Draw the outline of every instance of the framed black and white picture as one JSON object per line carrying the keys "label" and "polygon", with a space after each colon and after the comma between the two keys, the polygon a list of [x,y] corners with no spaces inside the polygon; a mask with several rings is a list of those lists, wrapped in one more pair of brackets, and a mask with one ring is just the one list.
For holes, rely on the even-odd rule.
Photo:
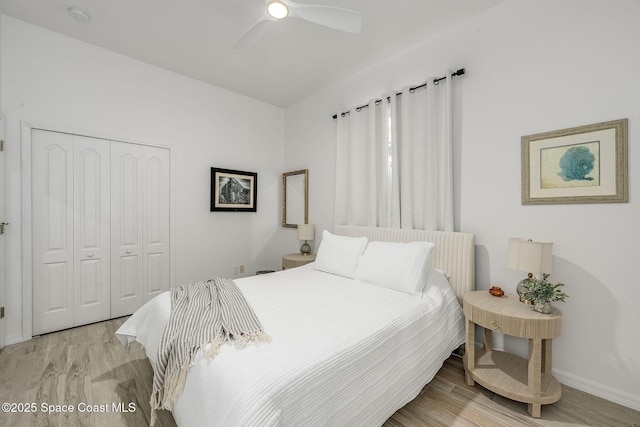
{"label": "framed black and white picture", "polygon": [[257,173],[217,168],[211,167],[211,188],[210,211],[257,212]]}

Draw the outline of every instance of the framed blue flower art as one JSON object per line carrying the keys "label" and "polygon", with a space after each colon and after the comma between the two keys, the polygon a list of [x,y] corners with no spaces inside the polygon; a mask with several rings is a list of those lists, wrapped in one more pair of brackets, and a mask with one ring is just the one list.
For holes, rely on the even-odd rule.
{"label": "framed blue flower art", "polygon": [[627,137],[628,118],[601,123],[525,136],[521,138],[522,160],[522,204],[618,203],[628,203],[628,161],[627,157],[628,143]]}

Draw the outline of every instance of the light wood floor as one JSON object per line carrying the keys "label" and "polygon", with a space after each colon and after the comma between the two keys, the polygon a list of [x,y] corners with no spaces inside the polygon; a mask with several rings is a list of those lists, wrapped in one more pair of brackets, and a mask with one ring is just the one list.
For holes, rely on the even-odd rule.
{"label": "light wood floor", "polygon": [[[152,383],[152,369],[141,346],[136,343],[127,352],[115,338],[114,332],[126,319],[121,318],[37,337],[27,342],[8,346],[0,352],[0,402],[35,403],[38,410],[33,413],[14,413],[0,412],[0,426],[148,426],[150,410],[148,402]],[[595,397],[563,385],[561,400],[555,404],[543,406],[541,419],[532,419],[526,412],[526,405],[503,398],[479,386],[470,387],[465,384],[461,360],[452,356],[444,365],[432,382],[425,387],[418,397],[397,412],[385,423],[385,427],[408,426],[613,426],[640,427],[640,412]],[[42,411],[42,405],[73,404],[76,409],[73,413],[55,413],[48,415]],[[108,406],[109,413],[77,412],[79,403]],[[159,410],[158,426],[176,426],[171,414]],[[127,412],[114,412],[114,404],[135,405],[135,410]]]}

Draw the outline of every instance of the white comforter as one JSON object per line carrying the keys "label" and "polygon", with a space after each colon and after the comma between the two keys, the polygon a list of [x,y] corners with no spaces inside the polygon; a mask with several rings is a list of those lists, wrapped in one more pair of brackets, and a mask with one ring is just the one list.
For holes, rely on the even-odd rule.
{"label": "white comforter", "polygon": [[[214,359],[207,360],[199,353],[189,373],[184,391],[174,407],[174,417],[179,426],[369,426],[380,425],[398,409],[415,397],[426,383],[431,380],[451,351],[464,342],[464,324],[462,311],[451,288],[442,274],[432,269],[423,298],[313,270],[313,263],[303,267],[235,280],[273,340],[269,343],[238,350],[226,344]],[[127,320],[115,334],[125,346],[135,339],[145,346],[148,357],[154,362],[159,342],[170,313],[169,292],[150,301]]]}

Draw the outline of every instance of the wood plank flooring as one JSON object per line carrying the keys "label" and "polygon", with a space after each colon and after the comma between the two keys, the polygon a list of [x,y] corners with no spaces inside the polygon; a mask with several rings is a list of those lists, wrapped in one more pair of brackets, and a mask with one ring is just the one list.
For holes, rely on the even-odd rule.
{"label": "wood plank flooring", "polygon": [[[141,346],[136,343],[128,351],[115,339],[114,332],[127,318],[121,318],[41,336],[26,342],[8,346],[0,352],[0,403],[11,402],[18,404],[36,403],[36,411],[29,413],[0,412],[0,426],[92,426],[145,426],[149,424],[150,409],[149,402],[152,380],[152,369]],[[526,413],[526,405],[503,398],[479,386],[471,387],[465,384],[461,359],[451,356],[436,376],[414,400],[399,410],[385,423],[384,427],[453,426],[573,426],[640,427],[640,412],[604,400],[563,385],[561,400],[555,404],[543,406],[541,419],[533,419]],[[43,411],[42,404],[55,405],[72,404],[76,410],[72,412],[56,412],[49,414]],[[169,412],[159,410],[157,427],[172,427],[176,424]],[[77,411],[81,403],[97,411]]]}

